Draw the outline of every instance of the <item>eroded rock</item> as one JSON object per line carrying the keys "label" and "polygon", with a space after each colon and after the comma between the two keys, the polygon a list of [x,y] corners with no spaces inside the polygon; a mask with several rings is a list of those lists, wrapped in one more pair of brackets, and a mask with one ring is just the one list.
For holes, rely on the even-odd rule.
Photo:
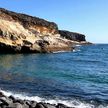
{"label": "eroded rock", "polygon": [[[5,10],[7,9],[0,8],[0,53],[47,53],[57,51],[69,51],[73,50],[72,44],[73,46],[74,41],[78,43],[86,43],[85,38],[85,36],[81,34],[65,31],[58,30],[58,27],[56,23],[47,21],[46,20],[35,17],[30,16],[28,15],[17,13],[11,11]],[[83,41],[85,42],[82,42]]]}

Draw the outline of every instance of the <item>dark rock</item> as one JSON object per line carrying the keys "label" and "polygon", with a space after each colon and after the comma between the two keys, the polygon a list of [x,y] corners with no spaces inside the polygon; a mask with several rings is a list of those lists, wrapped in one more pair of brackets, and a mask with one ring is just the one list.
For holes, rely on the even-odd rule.
{"label": "dark rock", "polygon": [[30,102],[30,107],[33,108],[35,108],[37,104],[37,102],[33,101]]}
{"label": "dark rock", "polygon": [[46,108],[56,108],[56,106],[54,105],[52,105],[48,103],[40,103]]}
{"label": "dark rock", "polygon": [[8,97],[10,98],[10,99],[14,101],[15,101],[15,99],[12,95]]}
{"label": "dark rock", "polygon": [[6,97],[0,97],[0,103],[1,101],[2,105],[7,106],[12,103],[12,100]]}
{"label": "dark rock", "polygon": [[58,104],[56,107],[57,108],[71,108],[63,104],[59,103]]}
{"label": "dark rock", "polygon": [[35,108],[45,108],[42,103],[37,103]]}
{"label": "dark rock", "polygon": [[20,99],[16,99],[12,102],[15,103],[25,104],[24,103],[24,101]]}
{"label": "dark rock", "polygon": [[7,15],[7,17],[1,16],[5,18],[3,19],[13,20],[9,17],[8,16],[10,16],[15,20],[22,23],[22,25],[26,28],[27,28],[31,25],[37,25],[41,26],[46,27],[52,30],[53,29],[55,29],[55,33],[58,33],[58,28],[57,24],[53,23],[55,22],[50,22],[43,19],[37,17],[33,17],[28,15],[17,13],[11,11],[5,10],[7,9],[0,8],[0,15],[4,14]]}
{"label": "dark rock", "polygon": [[3,32],[0,28],[0,36],[3,36]]}
{"label": "dark rock", "polygon": [[23,43],[26,45],[32,45],[32,43],[26,40],[23,40]]}
{"label": "dark rock", "polygon": [[12,39],[10,40],[16,41],[14,40],[18,40],[17,36],[11,34],[10,38]]}
{"label": "dark rock", "polygon": [[5,97],[5,96],[1,91],[0,93],[0,97]]}
{"label": "dark rock", "polygon": [[0,53],[16,53],[17,51],[17,53],[21,50],[21,46],[15,46],[7,45],[3,43],[0,42]]}
{"label": "dark rock", "polygon": [[35,108],[37,104],[37,102],[35,101],[29,101],[25,100],[25,102],[24,100],[25,104],[29,106],[29,108]]}
{"label": "dark rock", "polygon": [[59,30],[59,32],[61,36],[62,37],[70,40],[82,42],[80,41],[86,41],[85,36],[85,35],[73,32],[71,32],[64,30]]}

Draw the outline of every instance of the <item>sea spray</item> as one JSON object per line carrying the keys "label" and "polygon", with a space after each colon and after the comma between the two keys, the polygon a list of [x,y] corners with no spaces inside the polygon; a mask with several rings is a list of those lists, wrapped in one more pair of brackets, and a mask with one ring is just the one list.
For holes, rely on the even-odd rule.
{"label": "sea spray", "polygon": [[57,99],[48,99],[42,98],[38,96],[29,96],[25,94],[21,94],[8,91],[2,90],[0,90],[0,92],[2,92],[5,96],[10,97],[8,96],[13,96],[17,99],[25,100],[34,101],[39,102],[37,103],[41,102],[48,103],[54,105],[54,104],[57,105],[59,103],[63,104],[69,107],[80,108],[108,108],[108,106],[104,106],[102,105],[96,106],[92,104],[85,102],[83,102],[79,100],[74,99],[72,100],[62,100],[55,98]]}

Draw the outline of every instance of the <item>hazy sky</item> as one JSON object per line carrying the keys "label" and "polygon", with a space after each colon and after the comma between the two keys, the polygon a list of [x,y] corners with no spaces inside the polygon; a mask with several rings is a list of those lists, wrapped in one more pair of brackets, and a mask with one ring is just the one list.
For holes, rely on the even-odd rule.
{"label": "hazy sky", "polygon": [[0,7],[4,8],[17,12],[24,13],[35,16],[43,18],[57,23],[60,29],[63,29],[81,33],[85,34],[88,41],[94,42],[97,43],[108,43],[108,0],[0,0]]}

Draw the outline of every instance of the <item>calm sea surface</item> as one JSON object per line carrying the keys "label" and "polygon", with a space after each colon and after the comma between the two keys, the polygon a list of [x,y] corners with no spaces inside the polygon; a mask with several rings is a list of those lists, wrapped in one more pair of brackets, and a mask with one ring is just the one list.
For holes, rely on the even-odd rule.
{"label": "calm sea surface", "polygon": [[[106,44],[95,44],[97,45],[81,46],[77,46],[78,51],[72,52],[57,53],[47,54],[14,54],[16,55],[8,54],[1,54],[0,57],[0,89],[5,93],[8,95],[13,94],[17,97],[30,99],[38,101],[47,101],[53,103],[57,102],[61,102],[70,106],[75,106],[78,108],[107,108],[108,106],[108,45]],[[83,107],[80,106],[82,105]]]}

